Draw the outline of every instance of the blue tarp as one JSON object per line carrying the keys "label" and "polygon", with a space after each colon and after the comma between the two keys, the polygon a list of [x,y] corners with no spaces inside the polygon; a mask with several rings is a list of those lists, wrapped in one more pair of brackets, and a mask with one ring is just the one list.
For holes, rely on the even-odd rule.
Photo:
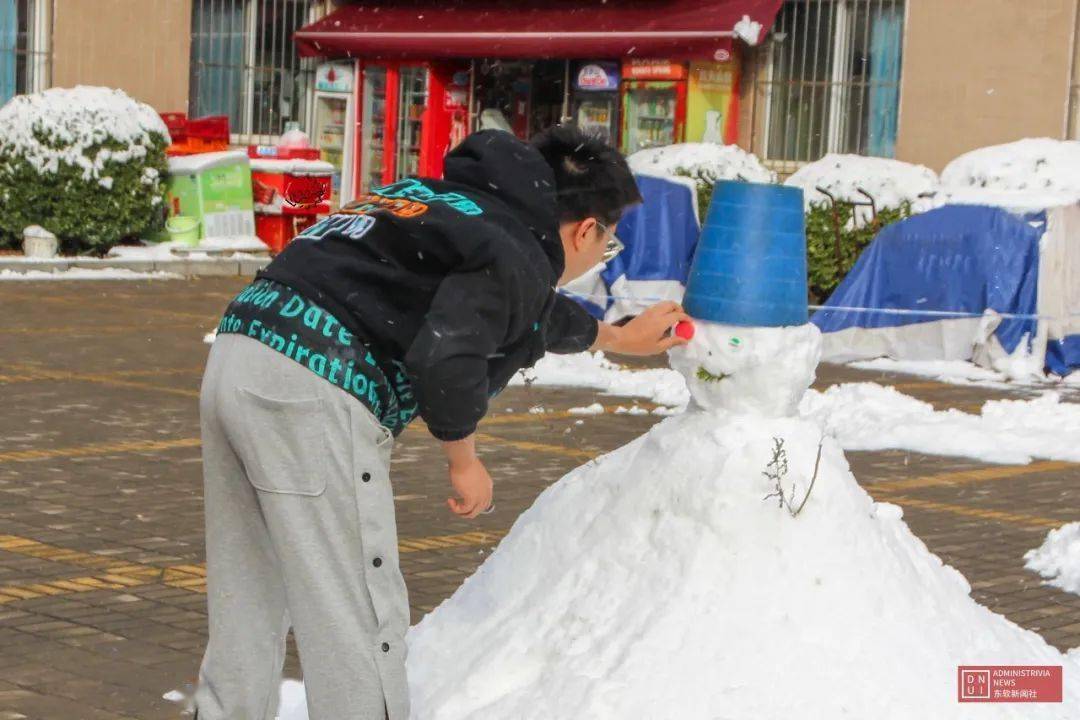
{"label": "blue tarp", "polygon": [[[894,224],[882,230],[864,252],[845,279],[828,300],[825,306],[964,312],[979,315],[989,309],[1001,313],[1036,314],[1039,261],[1039,242],[1045,227],[1045,214],[1022,217],[998,208],[956,205],[942,207]],[[944,320],[941,316],[874,313],[822,309],[811,319],[825,334],[854,327],[881,328]],[[1012,353],[1025,334],[1035,337],[1035,319],[1003,319],[995,333],[1005,351]]]}
{"label": "blue tarp", "polygon": [[[628,210],[616,228],[616,234],[625,246],[625,250],[613,259],[599,275],[608,293],[617,281],[625,279],[631,291],[637,282],[646,281],[675,283],[685,286],[698,236],[700,231],[695,210],[696,199],[694,191],[686,185],[657,177],[639,175],[635,177],[643,199],[642,203]],[[602,319],[607,309],[615,303],[613,299],[574,297],[594,316]]]}

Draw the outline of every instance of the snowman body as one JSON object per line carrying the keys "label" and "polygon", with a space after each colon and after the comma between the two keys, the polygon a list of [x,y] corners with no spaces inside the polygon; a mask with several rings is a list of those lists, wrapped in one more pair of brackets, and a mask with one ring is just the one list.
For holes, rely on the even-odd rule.
{"label": "snowman body", "polygon": [[[967,706],[956,703],[956,667],[961,664],[1059,664],[1070,662],[1042,639],[972,601],[966,579],[931,553],[903,522],[900,507],[876,502],[855,482],[841,450],[816,424],[797,415],[798,400],[813,380],[821,340],[815,327],[750,328],[699,321],[692,342],[671,353],[671,363],[685,375],[693,400],[685,413],[667,419],[622,448],[578,468],[545,490],[476,573],[409,633],[409,674],[414,718],[421,720],[628,720],[731,720],[968,718]],[[979,707],[981,718],[1068,718],[1080,708],[1079,668],[1068,669],[1065,705],[1003,704]]]}

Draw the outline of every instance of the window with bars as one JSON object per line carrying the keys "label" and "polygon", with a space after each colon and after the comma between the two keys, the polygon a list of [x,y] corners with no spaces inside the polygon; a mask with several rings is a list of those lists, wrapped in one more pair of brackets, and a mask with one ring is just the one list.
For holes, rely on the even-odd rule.
{"label": "window with bars", "polygon": [[892,158],[896,141],[904,10],[904,0],[786,0],[774,25],[767,53],[767,67],[758,82],[765,104],[764,156],[770,160],[796,163],[816,160],[831,151]]}
{"label": "window with bars", "polygon": [[323,0],[193,0],[190,97],[189,115],[196,117],[211,115],[228,115],[235,142],[243,144],[268,141],[284,132],[286,122],[297,121],[304,128],[309,126],[311,86],[315,78],[312,63],[299,58],[292,36],[296,30],[319,17],[325,9]]}
{"label": "window with bars", "polygon": [[44,0],[0,0],[0,106],[15,95],[45,90],[49,83],[50,57],[48,47],[48,3]]}

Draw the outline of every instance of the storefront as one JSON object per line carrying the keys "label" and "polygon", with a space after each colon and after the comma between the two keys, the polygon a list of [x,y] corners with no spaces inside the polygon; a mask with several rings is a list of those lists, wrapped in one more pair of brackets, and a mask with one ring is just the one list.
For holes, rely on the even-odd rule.
{"label": "storefront", "polygon": [[597,4],[583,0],[514,0],[506,3],[444,6],[430,0],[350,3],[294,35],[303,55],[325,59],[318,71],[316,121],[313,138],[339,170],[335,183],[339,202],[345,202],[370,189],[412,174],[440,176],[444,154],[473,129],[498,128],[526,138],[555,123],[572,122],[611,141],[628,154],[646,147],[688,141],[734,142],[737,133],[741,43],[758,43],[771,24],[782,0],[627,0]]}

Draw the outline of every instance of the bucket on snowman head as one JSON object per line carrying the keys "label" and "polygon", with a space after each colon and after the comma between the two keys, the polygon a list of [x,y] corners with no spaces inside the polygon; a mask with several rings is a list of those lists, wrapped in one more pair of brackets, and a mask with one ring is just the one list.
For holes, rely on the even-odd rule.
{"label": "bucket on snowman head", "polygon": [[691,266],[683,306],[692,317],[730,325],[780,327],[808,323],[805,225],[802,192],[800,188],[721,180],[716,185]]}

